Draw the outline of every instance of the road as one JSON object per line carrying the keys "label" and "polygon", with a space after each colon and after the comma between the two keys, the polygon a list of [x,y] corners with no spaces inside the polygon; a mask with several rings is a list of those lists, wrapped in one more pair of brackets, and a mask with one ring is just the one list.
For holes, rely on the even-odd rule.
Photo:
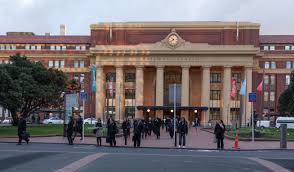
{"label": "road", "polygon": [[294,171],[294,151],[227,151],[205,150],[177,149],[157,149],[147,148],[143,149],[139,148],[121,148],[99,147],[91,145],[77,145],[71,146],[63,144],[41,144],[33,143],[28,145],[24,144],[19,146],[11,143],[0,143],[0,171],[11,172],[21,171],[25,172],[40,171],[45,172],[50,171],[65,172],[76,171],[80,172],[93,171],[100,171],[139,172],[188,172],[195,171],[208,172],[212,171],[243,172],[250,172],[254,171],[259,172],[277,171],[281,172],[286,171]]}

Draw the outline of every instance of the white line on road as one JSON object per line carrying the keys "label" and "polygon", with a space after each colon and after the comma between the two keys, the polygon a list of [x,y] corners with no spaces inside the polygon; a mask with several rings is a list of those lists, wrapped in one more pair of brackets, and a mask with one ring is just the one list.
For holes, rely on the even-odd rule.
{"label": "white line on road", "polygon": [[248,159],[256,162],[275,172],[291,172],[291,171],[285,168],[284,168],[281,166],[272,162],[258,158],[250,157],[252,158],[248,158]]}
{"label": "white line on road", "polygon": [[99,158],[100,158],[105,155],[107,154],[104,153],[95,153],[97,154],[93,154],[85,157],[68,165],[61,169],[54,171],[57,172],[72,172],[76,171],[82,167],[94,161]]}

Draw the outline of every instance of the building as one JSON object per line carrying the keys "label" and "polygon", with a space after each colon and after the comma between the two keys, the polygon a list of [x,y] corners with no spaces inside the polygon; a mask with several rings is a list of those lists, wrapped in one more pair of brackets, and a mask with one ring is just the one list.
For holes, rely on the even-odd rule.
{"label": "building", "polygon": [[[241,120],[243,125],[250,121],[251,107],[247,97],[238,94],[234,97],[230,97],[232,77],[236,82],[236,89],[238,93],[242,82],[246,77],[247,93],[255,91],[258,84],[265,78],[264,91],[258,93],[258,99],[254,107],[260,114],[267,109],[272,112],[277,112],[277,103],[278,97],[285,88],[292,68],[294,64],[291,60],[291,55],[294,51],[294,36],[287,36],[259,35],[260,24],[244,22],[125,22],[123,23],[100,23],[91,25],[91,34],[87,36],[73,36],[63,35],[57,36],[23,35],[13,34],[0,37],[0,63],[8,63],[8,57],[18,52],[23,53],[32,60],[42,62],[45,66],[61,69],[71,78],[76,79],[85,84],[85,89],[89,94],[85,108],[86,116],[94,115],[98,118],[104,119],[109,114],[114,116],[116,120],[120,121],[129,116],[137,118],[160,117],[173,117],[174,94],[173,90],[176,89],[177,116],[183,116],[190,121],[197,116],[203,124],[207,124],[210,120],[221,119],[228,124],[233,124]],[[96,92],[91,91],[92,80],[91,73],[91,65],[96,64]],[[273,88],[266,84],[266,77],[270,83],[275,82]]]}

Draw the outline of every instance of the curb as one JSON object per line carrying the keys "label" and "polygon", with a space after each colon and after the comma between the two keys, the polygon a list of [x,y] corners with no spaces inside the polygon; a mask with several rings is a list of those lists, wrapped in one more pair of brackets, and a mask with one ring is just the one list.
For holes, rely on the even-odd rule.
{"label": "curb", "polygon": [[[294,149],[236,149],[238,150],[232,149],[228,149],[220,150],[208,148],[187,148],[169,147],[143,147],[135,148],[131,146],[121,146],[111,147],[107,145],[103,145],[96,148],[106,148],[123,149],[121,148],[128,149],[148,149],[167,150],[178,150],[197,151],[208,151],[227,152],[241,152],[260,151],[293,151],[294,153]],[[65,143],[55,143],[37,142],[30,142],[30,144],[40,144],[49,145],[47,144],[54,145],[66,145],[71,146]],[[72,146],[79,145],[77,146],[87,145],[91,145],[96,146],[95,144],[85,143],[77,143],[73,145]],[[0,140],[0,143],[14,143],[16,144],[18,142],[9,142],[11,141],[1,142]]]}

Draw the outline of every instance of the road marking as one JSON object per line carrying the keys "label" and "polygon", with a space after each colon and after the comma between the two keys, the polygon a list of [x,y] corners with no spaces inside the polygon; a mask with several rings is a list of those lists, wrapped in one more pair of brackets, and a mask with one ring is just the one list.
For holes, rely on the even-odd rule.
{"label": "road marking", "polygon": [[275,172],[291,172],[291,171],[279,165],[269,161],[258,158],[251,157],[249,158],[248,159],[256,162]]}
{"label": "road marking", "polygon": [[56,170],[55,172],[74,172],[81,168],[82,167],[94,161],[99,158],[100,158],[105,155],[108,155],[105,153],[95,153],[97,154],[93,154],[85,157],[68,165],[61,169]]}

